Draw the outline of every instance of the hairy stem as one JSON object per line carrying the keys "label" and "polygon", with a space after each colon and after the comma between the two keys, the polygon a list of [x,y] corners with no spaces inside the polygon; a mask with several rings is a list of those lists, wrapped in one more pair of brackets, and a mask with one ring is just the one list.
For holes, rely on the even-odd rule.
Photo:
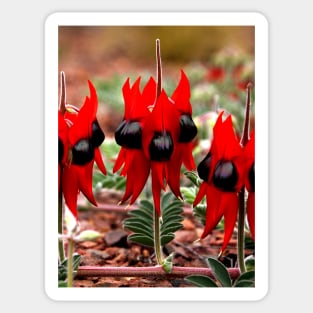
{"label": "hairy stem", "polygon": [[156,98],[158,98],[160,96],[162,88],[162,72],[161,61],[160,44],[160,40],[158,39],[156,39],[156,52],[157,70],[157,85]]}
{"label": "hairy stem", "polygon": [[60,77],[60,81],[61,79],[60,86],[60,101],[59,108],[60,112],[64,115],[64,114],[66,110],[65,106],[66,102],[66,88],[65,77],[65,73],[62,71],[61,70]]}
{"label": "hairy stem", "polygon": [[[244,233],[245,217],[246,212],[245,203],[245,190],[243,186],[239,193],[239,204],[238,227],[238,244],[237,242],[238,250],[238,261],[240,270],[243,274],[246,271],[244,260],[244,241],[245,237]],[[243,131],[241,139],[241,144],[243,148],[249,140],[250,113],[251,101],[251,93],[252,83],[247,83],[247,89],[246,108],[244,124]]]}
{"label": "hairy stem", "polygon": [[244,187],[240,190],[239,195],[239,204],[238,225],[238,235],[237,240],[238,258],[238,262],[241,273],[247,272],[246,271],[244,259],[245,255],[244,248],[244,241],[245,237],[244,233],[245,213],[245,199],[244,197],[245,191]]}
{"label": "hairy stem", "polygon": [[[63,234],[63,206],[62,187],[62,180],[60,180],[60,188],[58,196],[58,234]],[[61,263],[65,258],[64,248],[64,244],[62,236],[60,236],[58,243],[59,255],[59,259]],[[62,176],[62,167],[61,170],[60,176]]]}
{"label": "hairy stem", "polygon": [[158,265],[162,265],[163,261],[162,252],[161,242],[160,233],[160,215],[159,217],[155,209],[154,210],[154,232],[154,248]]}
{"label": "hairy stem", "polygon": [[[173,266],[170,274],[165,272],[162,266],[158,265],[159,266],[141,267],[113,267],[91,266],[80,266],[77,271],[76,277],[137,277],[162,277],[166,278],[179,277],[185,277],[191,275],[205,275],[214,278],[213,272],[210,268],[204,267],[187,267]],[[238,268],[228,268],[227,270],[230,275],[231,279],[235,279],[240,276],[240,272]]]}
{"label": "hairy stem", "polygon": [[74,240],[71,238],[69,238],[68,241],[68,260],[67,279],[67,286],[69,287],[73,287],[73,260],[74,244]]}

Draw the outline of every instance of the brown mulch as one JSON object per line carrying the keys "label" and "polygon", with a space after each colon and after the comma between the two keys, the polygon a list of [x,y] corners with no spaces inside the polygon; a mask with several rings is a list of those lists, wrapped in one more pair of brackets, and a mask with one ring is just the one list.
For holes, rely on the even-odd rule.
{"label": "brown mulch", "polygon": [[[81,266],[124,267],[144,267],[155,266],[156,262],[153,248],[133,243],[128,240],[128,236],[131,232],[123,228],[122,222],[124,218],[128,217],[128,211],[124,209],[116,209],[116,194],[110,198],[98,200],[98,207],[92,207],[86,210],[79,210],[80,230],[95,230],[101,233],[101,237],[94,241],[85,241],[76,243],[75,251],[81,255]],[[203,226],[197,218],[193,216],[187,208],[184,221],[182,222],[184,227],[175,233],[175,238],[162,249],[165,257],[174,251],[173,265],[183,267],[207,267],[206,262],[207,257],[216,257],[220,250],[221,245],[223,241],[223,231],[217,229],[211,234],[201,241],[196,240],[200,237],[203,230]],[[74,287],[194,287],[181,278],[134,277],[76,277],[74,281]],[[225,252],[220,260],[224,263],[226,267],[232,267],[236,266],[237,241],[235,233],[232,239],[231,239]],[[252,251],[246,251],[247,255]]]}

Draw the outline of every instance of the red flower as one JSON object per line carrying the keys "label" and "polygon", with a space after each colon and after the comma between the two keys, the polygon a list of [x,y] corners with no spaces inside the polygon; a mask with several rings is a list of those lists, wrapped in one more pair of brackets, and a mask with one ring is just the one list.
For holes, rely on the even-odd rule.
{"label": "red flower", "polygon": [[177,111],[179,115],[180,131],[178,140],[176,143],[173,155],[168,164],[169,172],[168,182],[171,189],[177,198],[182,198],[180,191],[180,173],[182,164],[184,164],[188,171],[195,170],[196,167],[192,153],[194,146],[193,141],[197,134],[197,128],[192,118],[192,107],[190,103],[190,85],[187,77],[181,69],[181,79],[171,98],[174,107]]}
{"label": "red flower", "polygon": [[210,150],[207,155],[200,163],[197,168],[199,175],[203,180],[193,205],[196,206],[206,195],[206,204],[207,202],[205,227],[200,239],[205,238],[216,226],[224,215],[224,240],[221,250],[224,251],[232,235],[237,218],[238,208],[238,193],[243,185],[244,166],[242,158],[242,149],[233,128],[231,114],[223,122],[223,112],[221,112],[216,121],[213,131],[213,138]]}
{"label": "red flower", "polygon": [[208,69],[206,77],[209,82],[222,82],[225,78],[226,74],[225,70],[222,67],[218,66],[213,66]]}
{"label": "red flower", "polygon": [[253,131],[251,135],[250,139],[244,148],[244,152],[246,168],[245,177],[245,185],[248,192],[247,205],[247,209],[246,209],[248,221],[252,238],[255,240],[255,132]]}
{"label": "red flower", "polygon": [[115,136],[116,142],[122,147],[113,168],[113,173],[117,172],[123,165],[120,175],[127,177],[126,184],[126,189],[121,202],[122,204],[130,198],[130,204],[134,203],[141,192],[148,178],[150,170],[150,161],[145,156],[142,149],[142,131],[144,118],[150,114],[149,107],[154,104],[156,88],[156,83],[151,77],[141,94],[139,87],[141,78],[139,77],[130,89],[129,78],[125,83],[122,90],[123,91],[124,103],[125,107],[123,120],[115,132]]}
{"label": "red flower", "polygon": [[156,212],[160,215],[160,197],[161,189],[165,190],[166,185],[169,181],[170,172],[171,170],[168,166],[172,156],[178,140],[180,128],[179,123],[179,116],[173,105],[170,101],[164,90],[162,90],[151,113],[145,118],[143,126],[143,138],[142,136],[143,150],[146,158],[150,160],[152,183],[152,190]]}
{"label": "red flower", "polygon": [[253,70],[250,65],[251,64],[245,64],[244,63],[237,65],[233,70],[231,74],[232,74],[232,78],[235,84],[236,88],[243,91],[246,90],[247,86],[248,83],[252,83],[250,82],[253,81]]}
{"label": "red flower", "polygon": [[65,105],[66,111],[62,119],[59,111],[59,143],[60,141],[60,133],[63,134],[64,124],[67,123],[67,138],[62,135],[61,140],[62,144],[68,149],[68,155],[64,154],[63,161],[62,190],[66,204],[74,216],[77,218],[77,197],[80,190],[92,204],[97,205],[92,192],[92,174],[94,161],[103,174],[106,174],[106,169],[104,165],[99,147],[104,140],[105,136],[98,123],[96,117],[98,102],[95,88],[89,80],[90,97],[86,97],[83,105],[80,110],[73,106],[69,105]]}
{"label": "red flower", "polygon": [[156,211],[160,216],[160,194],[162,189],[165,190],[167,183],[177,198],[182,198],[180,191],[180,169],[183,162],[189,170],[195,168],[190,142],[195,137],[197,130],[191,118],[192,110],[189,102],[190,94],[188,79],[182,71],[180,82],[171,100],[163,89],[156,99],[156,91],[157,87],[155,81],[151,77],[141,94],[139,88],[139,78],[130,89],[128,79],[123,87],[123,93],[125,105],[124,119],[115,132],[115,138],[117,143],[122,146],[113,170],[115,172],[125,165],[119,174],[127,177],[125,193],[121,201],[122,203],[131,197],[130,204],[134,203],[141,192],[148,178],[151,168],[152,186],[152,192]]}

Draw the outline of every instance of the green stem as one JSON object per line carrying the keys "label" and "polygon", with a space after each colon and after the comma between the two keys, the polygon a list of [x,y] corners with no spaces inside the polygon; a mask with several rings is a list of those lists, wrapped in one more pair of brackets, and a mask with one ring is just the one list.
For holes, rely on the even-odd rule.
{"label": "green stem", "polygon": [[[163,263],[162,251],[160,233],[160,217],[157,213],[155,209],[154,210],[154,217],[153,215],[154,221],[154,248],[158,265],[162,265]],[[157,80],[156,101],[159,96],[160,96],[162,87],[162,70],[161,63],[160,44],[160,40],[156,38],[156,52],[157,74]]]}
{"label": "green stem", "polygon": [[162,87],[162,70],[161,61],[160,44],[160,40],[158,39],[156,39],[156,53],[157,71],[157,84],[156,99],[160,96]]}
{"label": "green stem", "polygon": [[[62,184],[60,180],[60,189],[58,197],[58,234],[62,235],[63,233],[63,201],[62,194],[61,189],[62,191]],[[64,244],[62,236],[59,239],[58,243],[59,255],[60,262],[64,261],[65,257],[64,248]],[[62,174],[62,170],[61,168],[61,172]]]}
{"label": "green stem", "polygon": [[74,244],[74,240],[71,238],[69,238],[68,241],[68,261],[67,278],[67,286],[69,287],[73,287],[73,260]]}
{"label": "green stem", "polygon": [[[245,216],[246,212],[245,205],[245,188],[243,187],[239,193],[239,202],[238,225],[238,240],[237,238],[238,260],[239,266],[241,273],[247,272],[246,271],[244,260],[245,255],[244,250],[244,246],[245,234],[244,236]],[[246,105],[245,118],[241,140],[241,146],[244,147],[249,140],[250,113],[251,101],[251,92],[252,84],[248,82],[247,87],[247,92]]]}
{"label": "green stem", "polygon": [[[66,102],[66,91],[65,74],[62,70],[60,73],[60,98],[59,109],[63,116],[66,110],[65,106]],[[63,206],[62,185],[62,179],[60,179],[59,193],[58,196],[58,234],[63,234]],[[59,255],[60,262],[64,261],[65,257],[64,249],[64,245],[63,238],[60,238],[58,243]],[[61,165],[60,176],[61,177],[62,177],[63,169]]]}
{"label": "green stem", "polygon": [[244,251],[244,241],[245,237],[244,235],[245,215],[245,190],[243,187],[239,193],[239,206],[238,227],[238,236],[237,240],[238,258],[238,262],[241,273],[247,272],[246,271],[244,259],[245,254]]}
{"label": "green stem", "polygon": [[162,251],[160,233],[160,217],[157,213],[155,209],[154,210],[154,232],[154,248],[158,265],[162,265],[163,263]]}

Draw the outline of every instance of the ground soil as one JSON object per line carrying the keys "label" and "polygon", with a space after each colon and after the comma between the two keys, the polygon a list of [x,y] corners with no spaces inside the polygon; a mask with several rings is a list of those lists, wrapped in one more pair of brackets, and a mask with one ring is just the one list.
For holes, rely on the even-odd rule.
{"label": "ground soil", "polygon": [[[79,210],[80,230],[91,229],[96,230],[102,234],[100,238],[95,241],[84,241],[76,244],[75,251],[82,256],[80,266],[127,267],[142,267],[155,266],[156,262],[153,248],[133,243],[128,240],[128,236],[131,232],[124,229],[122,223],[123,219],[128,216],[128,212],[125,208],[117,206],[118,200],[121,194],[104,191],[106,198],[98,199],[98,207],[91,207],[87,210]],[[200,241],[196,241],[198,240],[203,230],[203,226],[197,218],[193,216],[189,207],[187,205],[184,215],[183,228],[175,233],[176,237],[164,247],[163,252],[165,257],[174,251],[173,265],[184,267],[207,267],[206,257],[216,257],[219,253],[223,239],[223,230],[214,230],[212,234]],[[169,279],[152,277],[75,277],[74,284],[75,287],[194,287],[181,278]],[[220,260],[224,263],[226,267],[236,267],[237,242],[236,233],[234,233],[233,237],[230,241],[226,250]],[[81,204],[85,203],[82,197]],[[247,255],[252,251],[246,251]]]}

